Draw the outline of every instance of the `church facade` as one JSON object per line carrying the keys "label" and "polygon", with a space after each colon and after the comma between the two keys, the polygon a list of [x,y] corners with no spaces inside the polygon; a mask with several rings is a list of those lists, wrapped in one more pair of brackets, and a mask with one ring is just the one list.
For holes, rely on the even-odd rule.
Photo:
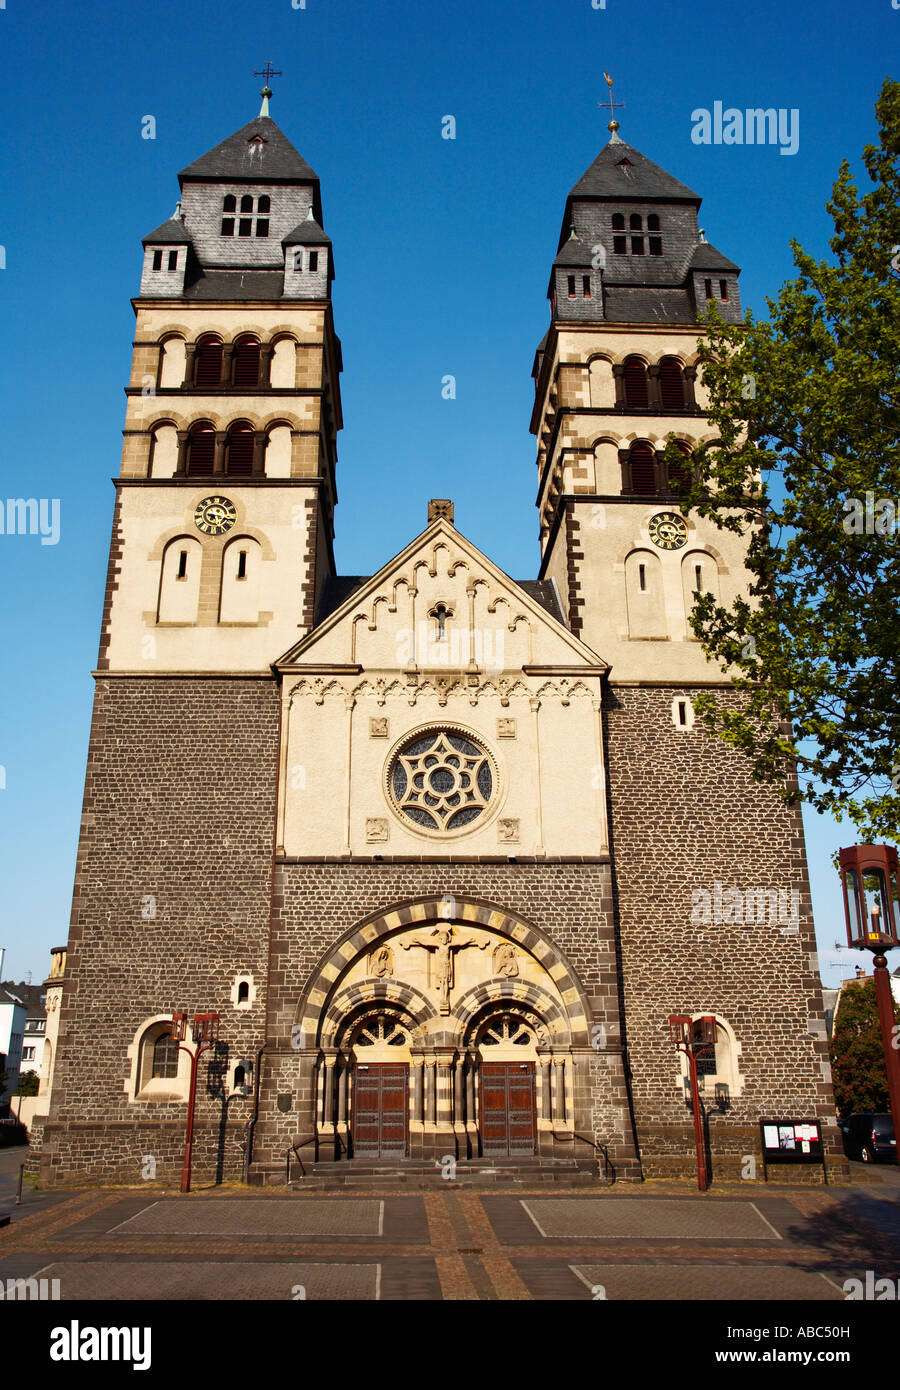
{"label": "church facade", "polygon": [[747,586],[740,538],[680,513],[661,454],[670,434],[689,452],[709,431],[695,358],[709,301],[739,317],[738,269],[697,228],[698,195],[613,135],[568,197],[548,291],[551,321],[534,364],[541,563],[536,578],[514,582],[456,528],[452,500],[432,499],[421,533],[371,577],[337,575],[333,549],[342,354],[331,311],[334,262],[317,176],[268,115],[263,113],[183,171],[177,212],[145,239],[122,459],[115,506],[78,859],[49,1115],[33,1132],[33,1164],[44,1182],[131,1180],[176,1177],[183,1151],[191,1058],[173,1035],[173,1013],[218,1014],[218,1042],[202,1059],[193,1157],[198,1172],[276,1184],[312,1165],[542,1165],[624,1179],[692,1173],[694,1145],[685,1060],[670,1040],[669,1015],[715,1016],[718,1037],[699,1078],[715,1175],[762,1180],[761,1119],[819,1120],[835,1173],[839,1157],[800,815],[750,780],[745,760],[695,725],[693,696],[724,681],[691,634],[687,617],[698,589],[730,598]]}

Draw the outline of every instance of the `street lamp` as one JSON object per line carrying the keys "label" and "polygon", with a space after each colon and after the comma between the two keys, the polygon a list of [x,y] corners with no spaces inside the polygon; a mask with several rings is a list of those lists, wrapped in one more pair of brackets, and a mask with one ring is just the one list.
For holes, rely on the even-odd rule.
{"label": "street lamp", "polygon": [[875,991],[883,1044],[897,1159],[900,1166],[900,1035],[895,1031],[893,999],[885,952],[900,945],[900,876],[897,848],[885,845],[859,845],[840,849],[839,856],[848,940],[851,949],[866,949],[873,952]]}
{"label": "street lamp", "polygon": [[689,1070],[697,1161],[697,1178],[699,1190],[704,1192],[708,1186],[708,1178],[697,1072],[697,1060],[703,1057],[715,1056],[715,1046],[717,1038],[717,1026],[715,1016],[703,1015],[696,1019],[686,1015],[672,1014],[668,1019],[671,1038],[677,1049],[687,1057]]}
{"label": "street lamp", "polygon": [[191,1188],[191,1177],[194,1119],[199,1056],[218,1041],[219,1013],[195,1014],[191,1028],[194,1050],[184,1045],[188,1027],[188,1013],[183,1011],[175,1011],[172,1017],[171,1035],[178,1044],[180,1051],[185,1051],[191,1059],[191,1067],[185,1145],[181,1182],[181,1193],[188,1193]]}

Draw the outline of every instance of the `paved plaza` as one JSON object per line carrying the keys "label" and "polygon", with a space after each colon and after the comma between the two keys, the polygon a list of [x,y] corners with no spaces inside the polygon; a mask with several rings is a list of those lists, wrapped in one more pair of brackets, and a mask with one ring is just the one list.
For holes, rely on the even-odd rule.
{"label": "paved plaza", "polygon": [[426,1189],[348,1195],[202,1190],[188,1197],[153,1189],[31,1192],[27,1184],[23,1205],[13,1205],[19,1157],[0,1154],[0,1212],[13,1218],[0,1233],[0,1280],[34,1277],[59,1281],[59,1299],[64,1300],[521,1300],[755,1300],[843,1302],[846,1278],[900,1277],[900,1185],[896,1171],[857,1172],[850,1188],[732,1187],[702,1195],[684,1185],[664,1184],[566,1191],[455,1188],[451,1181]]}

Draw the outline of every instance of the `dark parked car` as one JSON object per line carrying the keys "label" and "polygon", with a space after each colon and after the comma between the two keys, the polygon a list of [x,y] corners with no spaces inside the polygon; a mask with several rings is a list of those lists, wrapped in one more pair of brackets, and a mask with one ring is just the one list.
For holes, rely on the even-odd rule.
{"label": "dark parked car", "polygon": [[844,1148],[848,1157],[866,1162],[874,1162],[881,1158],[890,1158],[896,1156],[896,1142],[891,1115],[883,1113],[861,1112],[842,1119],[840,1125],[843,1135]]}

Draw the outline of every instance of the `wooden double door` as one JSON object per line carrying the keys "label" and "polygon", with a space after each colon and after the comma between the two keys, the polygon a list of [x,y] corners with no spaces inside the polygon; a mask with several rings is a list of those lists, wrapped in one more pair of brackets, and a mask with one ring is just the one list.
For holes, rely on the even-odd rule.
{"label": "wooden double door", "polygon": [[535,1069],[533,1062],[482,1062],[480,1069],[480,1123],[482,1151],[485,1156],[533,1156],[536,1151]]}
{"label": "wooden double door", "polygon": [[393,1063],[356,1064],[353,1072],[353,1104],[352,1139],[354,1156],[373,1158],[404,1158],[407,1152],[408,1108],[408,1065]]}

